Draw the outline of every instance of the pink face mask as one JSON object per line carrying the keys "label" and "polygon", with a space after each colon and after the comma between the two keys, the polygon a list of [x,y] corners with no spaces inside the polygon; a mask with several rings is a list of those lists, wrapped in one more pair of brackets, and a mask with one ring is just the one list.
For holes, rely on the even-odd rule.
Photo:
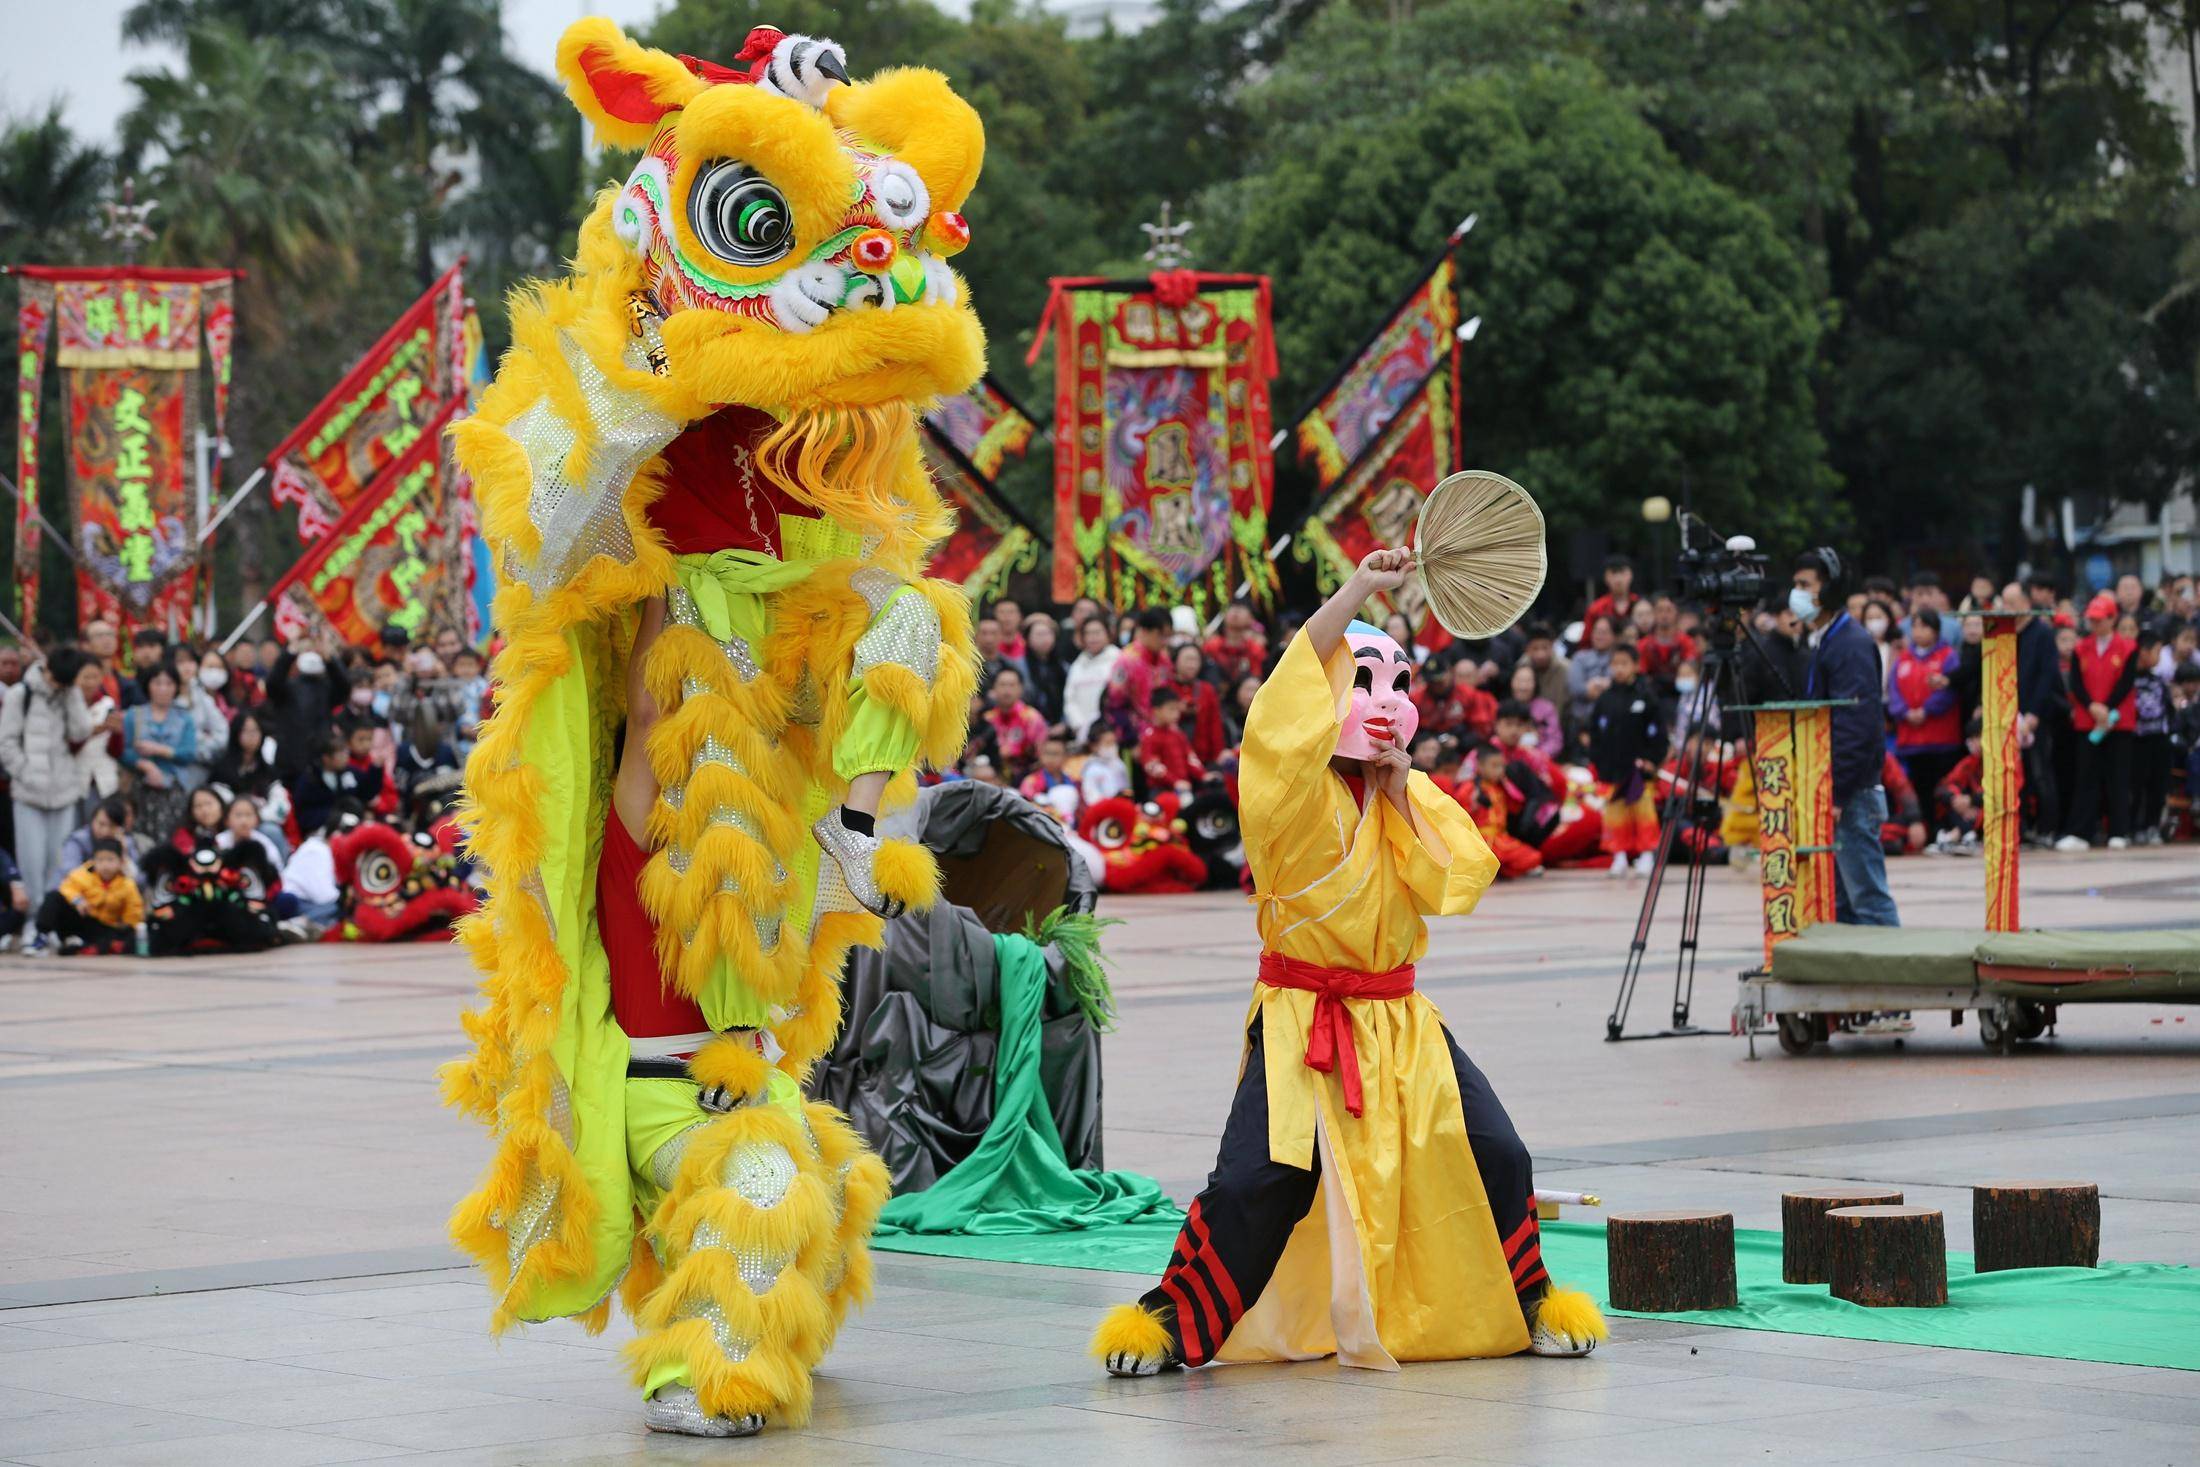
{"label": "pink face mask", "polygon": [[1397,742],[1409,747],[1417,730],[1419,714],[1409,697],[1413,660],[1390,636],[1364,623],[1353,622],[1346,632],[1345,642],[1354,659],[1354,685],[1344,714],[1335,754],[1352,759],[1371,759],[1379,746]]}

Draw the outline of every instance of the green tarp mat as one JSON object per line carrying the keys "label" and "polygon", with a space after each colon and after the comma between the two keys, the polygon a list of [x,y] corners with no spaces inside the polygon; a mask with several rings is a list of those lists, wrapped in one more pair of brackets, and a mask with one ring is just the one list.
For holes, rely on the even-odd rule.
{"label": "green tarp mat", "polygon": [[1776,981],[1800,983],[1892,985],[1930,987],[1967,987],[1975,981],[1974,953],[1983,934],[1979,929],[1899,928],[1819,923],[1773,948],[1771,975]]}
{"label": "green tarp mat", "polygon": [[2091,974],[2176,975],[2200,980],[2200,929],[2115,931],[2037,929],[2016,932],[1984,934],[1976,943],[1975,957],[1981,962],[2020,967],[2072,972],[2076,976]]}
{"label": "green tarp mat", "polygon": [[[2200,1270],[2164,1264],[2107,1263],[2096,1269],[2034,1269],[1974,1275],[1970,1254],[1949,1253],[1949,1305],[1935,1309],[1871,1309],[1834,1299],[1824,1287],[1786,1285],[1781,1280],[1781,1242],[1777,1232],[1737,1230],[1738,1305],[1735,1309],[1632,1317],[1668,1319],[1704,1325],[2200,1371]],[[994,1261],[1106,1270],[1159,1277],[1171,1252],[1177,1220],[1158,1216],[1135,1223],[1077,1233],[1010,1237],[879,1237],[879,1249]],[[1607,1306],[1604,1230],[1602,1224],[1551,1222],[1542,1226],[1543,1259],[1554,1280],[1586,1289]]]}
{"label": "green tarp mat", "polygon": [[1048,981],[1042,948],[1020,935],[996,935],[993,940],[998,967],[1001,1016],[995,1067],[995,1104],[992,1118],[976,1149],[925,1190],[891,1198],[880,1217],[878,1244],[884,1248],[896,1234],[983,1236],[1075,1233],[1127,1223],[1159,1213],[1175,1221],[1175,1210],[1153,1179],[1134,1173],[1071,1169],[1041,1083],[1041,1011]]}

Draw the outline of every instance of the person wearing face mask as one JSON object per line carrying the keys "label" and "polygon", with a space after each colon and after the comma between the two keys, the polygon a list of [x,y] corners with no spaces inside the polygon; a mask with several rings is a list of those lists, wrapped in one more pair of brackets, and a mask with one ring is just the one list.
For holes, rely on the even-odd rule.
{"label": "person wearing face mask", "polygon": [[1963,716],[1954,684],[1961,661],[1956,649],[1941,642],[1938,616],[1920,614],[1911,619],[1908,638],[1898,653],[1885,683],[1886,713],[1894,728],[1895,754],[1914,789],[1929,794],[1963,754]]}
{"label": "person wearing face mask", "polygon": [[1093,1352],[1113,1375],[1140,1376],[1211,1362],[1302,1359],[1334,1352],[1343,1364],[1393,1370],[1398,1362],[1538,1353],[1584,1355],[1606,1331],[1587,1296],[1553,1288],[1541,1261],[1529,1156],[1489,1084],[1452,1039],[1435,1007],[1414,989],[1413,965],[1427,948],[1427,917],[1470,912],[1496,875],[1497,863],[1465,810],[1408,761],[1416,725],[1410,652],[1353,616],[1371,597],[1402,585],[1413,570],[1411,550],[1376,550],[1290,641],[1251,709],[1240,768],[1241,826],[1264,949],[1240,1078],[1213,1173],[1191,1208],[1172,1261],[1153,1291],[1110,1312],[1094,1336]]}
{"label": "person wearing face mask", "polygon": [[179,643],[174,650],[174,661],[181,686],[176,700],[189,709],[197,731],[197,747],[201,755],[184,772],[185,787],[195,788],[204,782],[209,763],[228,743],[230,719],[202,678],[203,667],[196,651],[187,643]]}
{"label": "person wearing face mask", "polygon": [[1803,692],[1806,697],[1846,703],[1830,711],[1832,794],[1835,815],[1836,917],[1842,923],[1899,927],[1899,912],[1888,886],[1880,836],[1888,808],[1879,775],[1885,758],[1883,674],[1873,637],[1842,608],[1838,598],[1843,566],[1836,551],[1822,547],[1803,553],[1794,563],[1788,607],[1803,626],[1810,651]]}
{"label": "person wearing face mask", "polygon": [[326,650],[299,639],[278,655],[267,681],[269,731],[277,743],[278,770],[287,784],[314,764],[316,751],[331,727],[334,714],[350,702],[351,682],[343,670],[328,656]]}

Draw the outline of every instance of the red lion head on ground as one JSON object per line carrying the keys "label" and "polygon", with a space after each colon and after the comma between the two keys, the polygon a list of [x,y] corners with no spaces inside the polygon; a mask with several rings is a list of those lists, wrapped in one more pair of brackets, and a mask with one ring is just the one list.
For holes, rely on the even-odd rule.
{"label": "red lion head on ground", "polygon": [[480,900],[469,884],[458,850],[456,826],[447,820],[409,840],[392,826],[372,821],[359,824],[331,840],[344,909],[344,920],[331,928],[325,940],[390,942],[446,939],[453,922],[477,909]]}
{"label": "red lion head on ground", "polygon": [[1086,807],[1079,819],[1079,832],[1103,853],[1103,889],[1112,892],[1178,893],[1199,890],[1207,878],[1207,864],[1185,844],[1177,827],[1175,799],[1166,796],[1141,806],[1124,797],[1114,797]]}

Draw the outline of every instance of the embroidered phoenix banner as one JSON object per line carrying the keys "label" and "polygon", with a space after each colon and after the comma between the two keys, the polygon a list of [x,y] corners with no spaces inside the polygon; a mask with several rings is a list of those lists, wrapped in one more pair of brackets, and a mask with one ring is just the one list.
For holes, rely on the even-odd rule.
{"label": "embroidered phoenix banner", "polygon": [[1118,607],[1187,604],[1203,615],[1244,587],[1265,601],[1276,583],[1264,546],[1273,491],[1270,385],[1276,373],[1268,278],[1183,271],[1160,272],[1145,281],[1056,278],[1031,360],[1036,361],[1051,329],[1056,350],[1056,470],[1052,592],[1057,601],[1088,594]]}

